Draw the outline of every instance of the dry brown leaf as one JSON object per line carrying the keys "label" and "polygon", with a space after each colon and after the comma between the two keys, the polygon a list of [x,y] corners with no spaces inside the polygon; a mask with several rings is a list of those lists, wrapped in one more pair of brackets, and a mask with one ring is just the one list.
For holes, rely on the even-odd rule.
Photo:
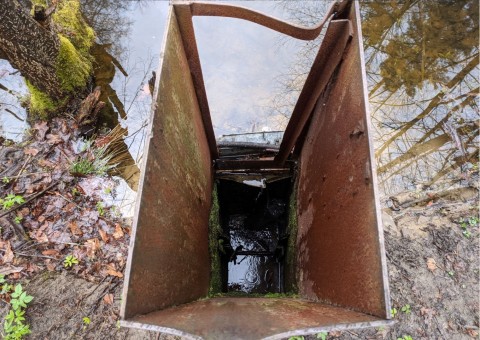
{"label": "dry brown leaf", "polygon": [[475,339],[479,338],[478,337],[478,333],[479,335],[478,331],[477,331],[473,329],[467,329],[467,334],[474,338]]}
{"label": "dry brown leaf", "polygon": [[70,230],[73,235],[79,236],[83,235],[82,231],[79,229],[76,221],[71,221],[73,222],[69,222],[68,227],[69,225]]}
{"label": "dry brown leaf", "polygon": [[115,230],[112,236],[117,240],[123,237],[124,235],[124,233],[121,226],[117,223],[116,225],[115,223]]}
{"label": "dry brown leaf", "polygon": [[114,300],[114,298],[113,294],[106,294],[103,298],[104,302],[109,305],[112,305]]}
{"label": "dry brown leaf", "polygon": [[10,266],[2,266],[0,269],[0,275],[9,275],[15,273],[21,272],[24,268],[20,267]]}
{"label": "dry brown leaf", "polygon": [[35,148],[31,147],[26,147],[24,150],[24,154],[28,155],[35,156],[38,154],[39,150]]}
{"label": "dry brown leaf", "polygon": [[33,129],[38,131],[37,137],[40,141],[44,139],[45,137],[46,132],[50,129],[49,128],[46,121],[39,121],[41,122],[37,122],[34,126]]}
{"label": "dry brown leaf", "polygon": [[6,244],[5,252],[3,256],[3,263],[11,263],[13,260],[14,256],[13,252],[11,248],[11,245],[9,241],[7,241]]}
{"label": "dry brown leaf", "polygon": [[55,271],[55,265],[50,262],[46,262],[47,270],[51,272]]}
{"label": "dry brown leaf", "polygon": [[107,234],[104,230],[100,229],[98,230],[102,240],[106,243],[110,242],[109,241],[108,235]]}
{"label": "dry brown leaf", "polygon": [[87,256],[90,258],[94,257],[96,252],[100,247],[100,243],[98,239],[96,238],[92,239],[90,239],[86,241],[87,252]]}
{"label": "dry brown leaf", "polygon": [[123,278],[123,274],[119,272],[112,269],[108,269],[107,272],[108,275],[115,276],[121,278]]}
{"label": "dry brown leaf", "polygon": [[432,258],[428,258],[427,261],[427,266],[428,270],[431,270],[429,271],[434,272],[437,267],[435,260]]}
{"label": "dry brown leaf", "polygon": [[58,144],[62,142],[63,141],[59,135],[49,134],[45,137],[47,138],[47,143],[51,145]]}
{"label": "dry brown leaf", "polygon": [[42,254],[46,256],[55,256],[59,255],[59,251],[55,249],[49,249],[42,251]]}
{"label": "dry brown leaf", "polygon": [[49,161],[45,159],[39,159],[38,161],[38,165],[42,167],[53,168],[55,167],[55,163]]}
{"label": "dry brown leaf", "polygon": [[123,278],[123,274],[121,272],[117,271],[114,264],[113,263],[109,263],[111,264],[106,265],[107,269],[106,273],[109,275],[114,276],[121,278]]}

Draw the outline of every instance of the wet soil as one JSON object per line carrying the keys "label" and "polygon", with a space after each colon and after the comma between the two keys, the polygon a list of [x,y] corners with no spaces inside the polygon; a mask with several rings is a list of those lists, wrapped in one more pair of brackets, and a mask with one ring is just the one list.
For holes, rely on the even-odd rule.
{"label": "wet soil", "polygon": [[[428,206],[409,207],[398,211],[385,210],[383,215],[392,304],[397,311],[395,318],[397,322],[393,327],[360,331],[330,332],[327,338],[348,339],[395,339],[409,335],[416,339],[478,339],[479,314],[478,295],[479,273],[479,226],[469,226],[471,235],[468,239],[463,233],[460,221],[476,215],[478,198],[465,201],[441,200]],[[28,311],[28,318],[32,331],[31,339],[164,339],[168,338],[151,332],[118,328],[117,324],[122,281],[112,281],[108,278],[99,283],[89,282],[70,273],[52,273],[45,271],[34,275],[30,280],[24,282],[27,290],[35,297]],[[85,327],[81,319],[87,315],[91,320],[91,324]],[[104,297],[113,293],[113,304]],[[410,313],[400,310],[410,304]],[[2,315],[6,309],[2,303]],[[314,335],[305,339],[316,339]]]}

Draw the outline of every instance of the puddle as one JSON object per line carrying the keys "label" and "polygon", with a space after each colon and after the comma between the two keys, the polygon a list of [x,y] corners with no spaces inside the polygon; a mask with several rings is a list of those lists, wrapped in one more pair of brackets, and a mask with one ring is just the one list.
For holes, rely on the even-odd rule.
{"label": "puddle", "polygon": [[[224,278],[223,286],[226,292],[238,292],[264,294],[269,293],[280,293],[284,291],[283,277],[286,246],[288,239],[287,225],[288,221],[288,202],[292,184],[291,179],[287,179],[266,183],[265,188],[252,186],[228,180],[220,180],[218,185],[219,195],[220,219],[224,233],[223,247],[224,253],[219,252],[222,259]],[[260,182],[265,183],[265,178]]]}

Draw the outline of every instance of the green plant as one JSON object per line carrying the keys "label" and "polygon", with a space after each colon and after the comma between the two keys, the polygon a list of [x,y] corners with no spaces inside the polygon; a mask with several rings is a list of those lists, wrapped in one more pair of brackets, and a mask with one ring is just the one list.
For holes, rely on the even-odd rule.
{"label": "green plant", "polygon": [[390,311],[390,312],[392,316],[392,318],[395,318],[398,312],[396,308],[392,308]]}
{"label": "green plant", "polygon": [[111,162],[113,155],[107,151],[108,145],[98,148],[94,148],[91,141],[86,141],[82,149],[85,148],[84,152],[85,151],[89,153],[91,157],[81,157],[71,163],[70,168],[70,172],[72,175],[83,176],[94,174],[100,176],[102,176],[115,167],[118,164],[111,164]]}
{"label": "green plant", "polygon": [[317,339],[326,340],[328,336],[328,332],[319,332],[321,333],[317,333],[316,336]]}
{"label": "green plant", "polygon": [[401,311],[406,314],[410,314],[411,312],[411,306],[408,304],[404,305],[402,308],[401,306]]}
{"label": "green plant", "polygon": [[20,224],[23,219],[24,218],[20,215],[17,215],[14,219],[15,223]]}
{"label": "green plant", "polygon": [[0,203],[5,211],[6,210],[7,210],[14,206],[16,204],[21,204],[25,202],[24,198],[22,196],[13,194],[8,194],[7,196],[2,199],[0,199]]}
{"label": "green plant", "polygon": [[453,272],[455,271],[449,271],[447,272],[449,276],[453,277],[455,273]]}
{"label": "green plant", "polygon": [[0,275],[0,283],[2,286],[1,285],[0,295],[3,295],[8,293],[13,289],[13,285],[7,283],[5,279],[5,275],[1,274],[3,275]]}
{"label": "green plant", "polygon": [[[25,319],[25,310],[30,302],[33,300],[33,297],[27,294],[23,289],[22,284],[17,284],[13,293],[11,293],[11,298],[10,302],[11,308],[6,317],[5,318],[3,330],[4,340],[17,340],[22,339],[22,337],[31,333],[30,326],[24,323]],[[3,274],[0,277],[0,282],[4,284],[4,288],[6,283]]]}
{"label": "green plant", "polygon": [[398,340],[413,340],[413,338],[409,335],[405,335],[402,337],[396,339]]}
{"label": "green plant", "polygon": [[291,336],[293,337],[289,337],[288,340],[304,340],[304,337],[302,336]]}
{"label": "green plant", "polygon": [[468,227],[474,227],[478,226],[479,222],[479,218],[476,216],[471,216],[466,218],[461,218],[458,222],[460,223],[460,227],[463,229],[462,233],[466,238],[470,238],[471,236],[472,235],[470,230],[468,230]]}
{"label": "green plant", "polygon": [[103,202],[97,202],[96,207],[97,210],[100,216],[101,216],[105,215],[105,211]]}
{"label": "green plant", "polygon": [[84,331],[86,329],[89,324],[90,326],[91,320],[88,316],[86,316],[82,318],[83,326]]}
{"label": "green plant", "polygon": [[65,258],[64,262],[64,266],[65,268],[69,268],[73,266],[74,264],[78,264],[79,262],[79,261],[76,257],[72,255],[69,255]]}
{"label": "green plant", "polygon": [[112,188],[111,187],[108,187],[104,188],[104,193],[108,195],[109,194],[112,192]]}
{"label": "green plant", "polygon": [[6,176],[2,178],[2,182],[5,184],[8,184],[10,182],[10,178]]}

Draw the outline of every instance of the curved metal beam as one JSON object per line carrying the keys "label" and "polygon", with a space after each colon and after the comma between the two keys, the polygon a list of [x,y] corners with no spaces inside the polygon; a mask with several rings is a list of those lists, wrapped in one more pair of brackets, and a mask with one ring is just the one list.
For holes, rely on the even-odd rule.
{"label": "curved metal beam", "polygon": [[233,5],[201,2],[189,3],[192,16],[212,16],[236,18],[249,21],[301,40],[312,40],[318,37],[324,25],[332,15],[343,10],[346,6],[348,1],[337,2],[333,1],[322,21],[314,27],[308,27],[296,25],[290,23],[244,7]]}

